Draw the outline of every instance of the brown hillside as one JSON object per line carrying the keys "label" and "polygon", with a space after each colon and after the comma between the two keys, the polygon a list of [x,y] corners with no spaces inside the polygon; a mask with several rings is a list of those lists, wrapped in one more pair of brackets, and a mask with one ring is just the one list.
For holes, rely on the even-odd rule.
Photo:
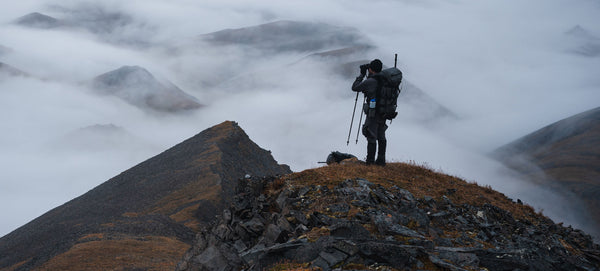
{"label": "brown hillside", "polygon": [[495,156],[501,161],[522,174],[529,180],[553,189],[567,197],[573,197],[584,202],[591,219],[587,219],[587,227],[596,231],[592,233],[600,237],[600,107],[599,107],[556,122],[500,148],[495,152]]}
{"label": "brown hillside", "polygon": [[171,270],[191,243],[199,224],[208,222],[226,206],[232,194],[236,181],[246,175],[264,176],[290,173],[289,167],[277,164],[268,151],[262,149],[254,143],[236,123],[227,121],[211,128],[124,172],[77,198],[43,215],[0,239],[0,270],[121,270],[125,269],[156,270]]}

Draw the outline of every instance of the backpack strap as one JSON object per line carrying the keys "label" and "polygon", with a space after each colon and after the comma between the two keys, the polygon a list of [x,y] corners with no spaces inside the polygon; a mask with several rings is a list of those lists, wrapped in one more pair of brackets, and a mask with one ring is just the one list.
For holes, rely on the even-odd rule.
{"label": "backpack strap", "polygon": [[379,103],[380,103],[381,93],[383,86],[383,77],[381,76],[373,76],[374,80],[375,78],[377,82],[376,93],[376,108]]}

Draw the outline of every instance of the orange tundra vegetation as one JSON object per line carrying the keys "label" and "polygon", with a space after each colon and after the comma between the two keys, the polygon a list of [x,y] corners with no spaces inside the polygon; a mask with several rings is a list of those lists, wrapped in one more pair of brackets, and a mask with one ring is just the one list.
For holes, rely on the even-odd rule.
{"label": "orange tundra vegetation", "polygon": [[387,189],[395,185],[411,192],[417,198],[428,196],[438,200],[445,196],[449,198],[455,204],[467,204],[475,206],[481,206],[488,203],[510,212],[517,219],[527,219],[539,216],[531,206],[516,203],[503,194],[494,190],[488,186],[481,187],[476,183],[470,183],[456,177],[434,171],[423,165],[418,165],[412,163],[390,163],[383,167],[375,167],[357,163],[345,164],[337,164],[303,171],[284,176],[282,180],[288,181],[291,186],[324,185],[331,189],[343,181],[349,179],[363,178],[375,184],[381,185]]}
{"label": "orange tundra vegetation", "polygon": [[129,270],[134,269],[155,270],[172,270],[180,259],[181,256],[190,246],[172,238],[157,236],[149,236],[144,238],[113,240],[99,240],[82,243],[76,245],[68,251],[53,258],[38,269],[41,270]]}

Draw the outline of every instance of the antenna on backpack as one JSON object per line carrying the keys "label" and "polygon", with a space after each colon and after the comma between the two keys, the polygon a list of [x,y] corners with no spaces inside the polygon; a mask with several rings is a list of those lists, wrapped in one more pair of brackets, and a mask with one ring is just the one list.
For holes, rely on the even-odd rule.
{"label": "antenna on backpack", "polygon": [[397,60],[398,54],[395,54],[394,67],[395,68],[397,68]]}

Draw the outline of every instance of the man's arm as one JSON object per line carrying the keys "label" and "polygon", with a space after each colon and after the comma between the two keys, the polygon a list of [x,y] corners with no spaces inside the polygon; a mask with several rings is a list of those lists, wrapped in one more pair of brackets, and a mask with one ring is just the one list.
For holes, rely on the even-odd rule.
{"label": "man's arm", "polygon": [[356,92],[363,92],[363,93],[369,90],[369,89],[373,89],[377,86],[377,82],[374,78],[370,78],[366,79],[368,80],[362,81],[364,77],[362,76],[358,76],[360,77],[357,77],[352,86],[352,90]]}

